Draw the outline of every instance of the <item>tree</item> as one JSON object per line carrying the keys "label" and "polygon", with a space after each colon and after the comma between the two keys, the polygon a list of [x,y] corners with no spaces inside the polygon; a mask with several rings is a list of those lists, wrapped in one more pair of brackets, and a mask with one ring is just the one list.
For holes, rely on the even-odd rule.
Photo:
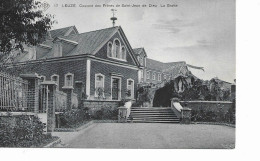
{"label": "tree", "polygon": [[23,51],[24,48],[23,45],[34,46],[38,44],[43,41],[47,32],[55,21],[51,20],[55,17],[49,14],[45,14],[41,8],[42,3],[36,0],[5,0],[0,2],[0,59],[2,62],[4,57],[9,55],[11,51],[16,50]]}

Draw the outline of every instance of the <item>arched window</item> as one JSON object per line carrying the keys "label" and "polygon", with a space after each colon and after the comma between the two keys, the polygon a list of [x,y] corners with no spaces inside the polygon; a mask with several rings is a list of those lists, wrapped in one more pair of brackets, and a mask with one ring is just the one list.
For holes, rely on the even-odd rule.
{"label": "arched window", "polygon": [[51,80],[55,82],[57,85],[57,89],[59,89],[59,75],[55,74],[51,76]]}
{"label": "arched window", "polygon": [[161,74],[158,74],[158,81],[161,81]]}
{"label": "arched window", "polygon": [[108,57],[112,57],[112,43],[110,41],[107,46],[107,55]]}
{"label": "arched window", "polygon": [[134,80],[132,79],[127,79],[127,89],[126,96],[129,98],[134,98]]}
{"label": "arched window", "polygon": [[122,47],[122,59],[126,59],[126,51],[125,47]]}
{"label": "arched window", "polygon": [[71,73],[67,73],[65,76],[65,87],[73,87],[74,77],[75,76]]}
{"label": "arched window", "polygon": [[99,73],[97,74],[95,74],[95,97],[101,98],[102,96],[104,99],[104,82],[105,76],[103,74]]}
{"label": "arched window", "polygon": [[114,42],[114,57],[119,58],[120,58],[120,43],[118,39],[115,39]]}
{"label": "arched window", "polygon": [[152,75],[152,80],[155,80],[155,72],[153,72]]}

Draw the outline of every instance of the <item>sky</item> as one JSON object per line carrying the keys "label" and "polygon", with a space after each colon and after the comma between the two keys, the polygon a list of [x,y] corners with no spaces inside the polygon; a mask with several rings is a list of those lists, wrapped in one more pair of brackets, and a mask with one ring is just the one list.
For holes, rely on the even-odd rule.
{"label": "sky", "polygon": [[[50,7],[45,12],[55,15],[56,24],[54,24],[53,29],[75,25],[80,33],[111,27],[112,25],[110,18],[112,15],[111,9],[114,8],[117,10],[115,14],[118,19],[115,25],[121,26],[133,48],[144,47],[149,58],[164,62],[186,61],[186,63],[196,66],[204,67],[205,71],[190,69],[194,75],[202,79],[207,80],[216,77],[229,82],[233,83],[236,76],[236,57],[235,52],[236,36],[235,28],[236,24],[235,7],[235,0],[130,0],[54,0],[42,0],[49,3]],[[87,5],[104,4],[116,6],[117,3],[122,6],[119,7],[79,7],[80,4]],[[123,7],[122,4],[131,4],[141,5],[145,4],[149,6],[149,4],[157,5],[157,7]],[[160,7],[160,5],[173,4],[178,7]],[[75,4],[77,7],[61,7],[66,4]],[[55,3],[59,7],[54,7]]]}

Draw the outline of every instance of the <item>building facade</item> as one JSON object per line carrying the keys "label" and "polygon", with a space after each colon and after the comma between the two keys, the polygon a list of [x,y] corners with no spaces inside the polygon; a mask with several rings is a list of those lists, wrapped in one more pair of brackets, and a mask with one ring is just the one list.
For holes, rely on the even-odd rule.
{"label": "building facade", "polygon": [[164,63],[147,58],[147,54],[144,48],[133,49],[130,44],[121,27],[113,27],[79,34],[75,26],[74,26],[49,31],[46,36],[46,40],[41,44],[32,48],[26,48],[26,52],[16,56],[15,65],[22,65],[26,66],[25,72],[36,73],[41,76],[41,81],[46,81],[50,80],[56,82],[59,90],[72,89],[85,100],[94,101],[92,100],[107,101],[119,101],[123,99],[135,99],[138,85],[143,84],[161,84],[166,81],[177,78],[177,76],[184,75],[189,72],[185,62],[180,62]]}

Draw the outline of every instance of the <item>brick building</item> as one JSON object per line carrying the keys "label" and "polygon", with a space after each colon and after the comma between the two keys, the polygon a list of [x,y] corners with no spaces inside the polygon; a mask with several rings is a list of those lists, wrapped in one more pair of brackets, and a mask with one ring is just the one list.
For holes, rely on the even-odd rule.
{"label": "brick building", "polygon": [[85,102],[98,101],[116,102],[126,98],[136,99],[136,95],[137,85],[143,83],[150,83],[157,84],[167,80],[174,79],[178,76],[189,73],[187,66],[185,62],[180,62],[164,63],[147,58],[147,54],[143,48],[133,49],[128,40],[121,27],[113,27],[79,34],[75,26],[63,28],[52,30],[46,35],[46,40],[41,44],[36,47],[30,48],[26,48],[26,52],[17,56],[14,61],[18,64],[26,64],[28,71],[35,73],[41,76],[41,80],[46,81],[51,80],[56,82],[59,90],[69,89],[73,89]]}

